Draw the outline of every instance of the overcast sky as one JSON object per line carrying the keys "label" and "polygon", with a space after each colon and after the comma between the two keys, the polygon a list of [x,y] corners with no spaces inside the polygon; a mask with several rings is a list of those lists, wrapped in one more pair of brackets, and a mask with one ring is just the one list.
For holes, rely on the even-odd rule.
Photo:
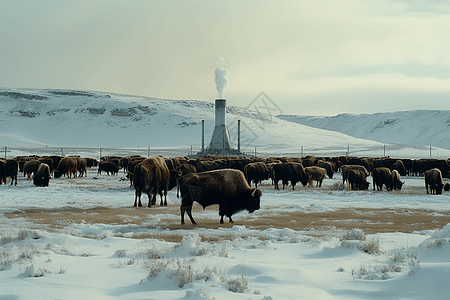
{"label": "overcast sky", "polygon": [[114,0],[94,1],[39,1],[0,1],[0,88],[44,88],[89,90],[172,99],[191,99],[213,101],[217,96],[214,74],[216,57],[222,57],[229,72],[229,83],[224,95],[230,105],[247,106],[263,91],[283,114],[332,115],[343,113],[370,113],[403,110],[428,109],[450,109],[450,0],[360,0],[204,1],[169,0],[159,1],[118,1]]}

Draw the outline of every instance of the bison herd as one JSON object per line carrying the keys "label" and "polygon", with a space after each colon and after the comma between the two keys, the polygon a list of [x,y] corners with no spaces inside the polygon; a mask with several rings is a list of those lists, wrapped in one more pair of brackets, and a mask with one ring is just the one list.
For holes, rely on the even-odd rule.
{"label": "bison herd", "polygon": [[135,191],[134,207],[142,207],[141,197],[144,192],[148,197],[148,206],[156,205],[157,195],[160,195],[160,206],[167,205],[167,191],[178,187],[177,197],[181,197],[181,221],[183,225],[185,212],[193,224],[195,224],[191,211],[194,200],[204,207],[214,204],[219,204],[220,224],[225,216],[232,222],[232,215],[243,210],[251,212],[258,210],[262,193],[257,186],[264,180],[271,180],[275,190],[280,190],[279,184],[281,180],[283,190],[289,184],[294,188],[299,181],[303,186],[321,186],[325,177],[332,178],[337,171],[342,174],[342,183],[346,183],[350,190],[369,190],[368,176],[372,176],[373,191],[380,191],[384,188],[388,191],[401,190],[404,183],[400,176],[424,176],[426,193],[441,194],[443,189],[449,191],[449,184],[444,185],[443,178],[449,178],[450,160],[444,159],[395,159],[388,157],[379,158],[363,157],[312,157],[298,158],[292,157],[246,158],[215,156],[209,156],[193,159],[187,157],[165,158],[160,156],[147,158],[140,156],[119,157],[115,156],[104,156],[99,160],[74,156],[36,156],[20,156],[13,159],[0,160],[0,184],[6,184],[9,177],[16,186],[19,171],[37,186],[42,187],[48,186],[52,175],[56,178],[86,177],[88,168],[97,167],[97,175],[105,172],[109,175],[117,175],[122,169]]}

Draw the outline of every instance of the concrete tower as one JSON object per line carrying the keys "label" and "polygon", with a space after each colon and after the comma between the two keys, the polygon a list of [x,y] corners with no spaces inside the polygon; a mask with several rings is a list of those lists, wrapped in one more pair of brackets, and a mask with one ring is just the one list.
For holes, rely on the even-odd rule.
{"label": "concrete tower", "polygon": [[226,99],[215,99],[215,125],[212,137],[207,152],[212,154],[215,153],[220,154],[224,154],[229,151],[233,149],[230,139],[228,130],[226,124]]}

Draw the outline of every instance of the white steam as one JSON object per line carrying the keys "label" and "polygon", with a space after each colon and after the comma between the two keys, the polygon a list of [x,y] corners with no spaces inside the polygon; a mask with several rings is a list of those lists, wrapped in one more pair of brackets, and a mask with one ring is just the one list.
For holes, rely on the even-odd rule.
{"label": "white steam", "polygon": [[229,80],[228,79],[229,72],[227,69],[223,68],[225,65],[225,59],[222,57],[218,57],[214,59],[214,63],[216,66],[216,68],[214,72],[215,76],[216,87],[218,92],[218,96],[219,100],[224,98],[224,93],[228,85]]}
{"label": "white steam", "polygon": [[228,85],[229,80],[228,79],[229,71],[226,69],[222,69],[224,68],[217,67],[215,70],[215,78],[216,86],[218,93],[219,100],[224,98],[224,93]]}

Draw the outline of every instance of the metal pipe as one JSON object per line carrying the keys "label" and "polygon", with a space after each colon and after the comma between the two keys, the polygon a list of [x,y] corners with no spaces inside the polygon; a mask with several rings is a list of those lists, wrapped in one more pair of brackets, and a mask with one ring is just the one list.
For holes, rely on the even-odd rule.
{"label": "metal pipe", "polygon": [[239,154],[241,152],[240,143],[240,128],[241,122],[242,121],[238,120],[238,150]]}
{"label": "metal pipe", "polygon": [[203,119],[202,122],[202,151],[201,151],[204,155],[205,149],[204,145],[205,141],[205,137],[204,128],[205,124]]}

